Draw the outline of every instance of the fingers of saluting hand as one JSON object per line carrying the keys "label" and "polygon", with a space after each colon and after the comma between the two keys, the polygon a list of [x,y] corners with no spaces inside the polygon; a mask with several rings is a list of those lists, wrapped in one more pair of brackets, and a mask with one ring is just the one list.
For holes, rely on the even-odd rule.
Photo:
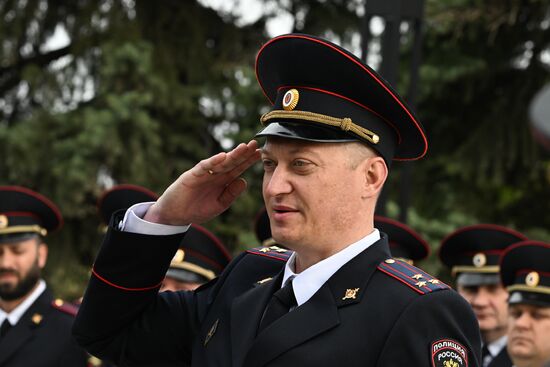
{"label": "fingers of saluting hand", "polygon": [[193,174],[198,177],[205,176],[224,176],[225,179],[234,179],[238,177],[260,158],[260,153],[258,149],[257,141],[253,140],[246,144],[242,143],[228,153],[223,152],[202,161],[193,168]]}

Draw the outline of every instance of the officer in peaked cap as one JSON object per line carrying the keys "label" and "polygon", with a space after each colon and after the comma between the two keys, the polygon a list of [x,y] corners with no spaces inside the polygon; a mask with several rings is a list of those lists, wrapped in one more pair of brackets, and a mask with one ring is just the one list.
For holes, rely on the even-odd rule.
{"label": "officer in peaked cap", "polygon": [[193,290],[218,276],[231,259],[229,252],[218,238],[212,233],[205,228],[196,224],[192,224],[188,230],[186,235],[179,248],[173,258],[162,285],[161,291]]}
{"label": "officer in peaked cap", "polygon": [[0,186],[0,365],[10,367],[45,366],[86,366],[87,360],[86,352],[78,346],[71,336],[71,328],[76,311],[73,306],[53,297],[45,282],[41,277],[41,272],[46,264],[48,248],[44,241],[47,235],[59,229],[63,223],[62,217],[57,207],[49,200],[38,193],[23,187],[13,186]]}
{"label": "officer in peaked cap", "polygon": [[[181,175],[154,204],[132,209],[109,228],[93,272],[74,331],[82,345],[121,364],[150,363],[161,359],[166,364],[190,364],[194,366],[395,366],[478,366],[481,341],[475,317],[465,300],[440,281],[412,265],[391,257],[387,236],[374,228],[374,208],[392,160],[415,160],[426,154],[427,142],[423,128],[407,105],[380,76],[348,51],[326,40],[308,35],[293,34],[276,37],[261,47],[256,60],[257,80],[273,108],[260,118],[264,128],[255,136],[266,140],[260,150],[255,140],[205,159]],[[263,194],[274,240],[287,248],[265,247],[249,250],[234,258],[220,276],[192,292],[156,292],[190,223],[203,223],[222,213],[247,188],[241,175],[260,158],[264,167]],[[98,317],[105,305],[117,305],[107,318]]]}
{"label": "officer in peaked cap", "polygon": [[442,241],[439,253],[440,259],[451,271],[456,280],[457,291],[470,303],[478,319],[484,345],[482,350],[484,367],[512,366],[512,364],[506,351],[508,314],[507,309],[507,300],[508,294],[500,282],[499,271],[499,264],[500,256],[506,248],[515,243],[527,239],[523,234],[505,227],[491,224],[480,224],[461,228],[450,234]]}
{"label": "officer in peaked cap", "polygon": [[500,273],[503,284],[507,289],[510,295],[508,300],[510,319],[508,331],[509,337],[507,349],[516,367],[523,367],[548,366],[550,362],[550,244],[538,241],[522,241],[510,247],[503,253],[500,266]]}
{"label": "officer in peaked cap", "polygon": [[375,228],[388,235],[389,241],[390,251],[393,257],[404,261],[412,265],[416,261],[422,260],[428,257],[430,253],[430,248],[428,244],[420,235],[407,225],[393,219],[381,216],[374,216],[374,224]]}

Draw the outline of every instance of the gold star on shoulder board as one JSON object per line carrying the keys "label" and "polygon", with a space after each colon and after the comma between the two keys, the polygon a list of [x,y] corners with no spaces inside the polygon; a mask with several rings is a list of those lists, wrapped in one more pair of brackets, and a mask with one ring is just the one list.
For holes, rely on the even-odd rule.
{"label": "gold star on shoulder board", "polygon": [[418,280],[424,277],[420,274],[416,274],[412,276],[413,279]]}
{"label": "gold star on shoulder board", "polygon": [[417,285],[415,286],[422,287],[426,285],[426,281],[420,281],[414,284]]}
{"label": "gold star on shoulder board", "polygon": [[270,251],[270,248],[269,247],[265,247],[258,250],[261,252],[266,253]]}
{"label": "gold star on shoulder board", "polygon": [[437,279],[431,279],[427,281],[430,282],[432,284],[438,284],[441,282]]}

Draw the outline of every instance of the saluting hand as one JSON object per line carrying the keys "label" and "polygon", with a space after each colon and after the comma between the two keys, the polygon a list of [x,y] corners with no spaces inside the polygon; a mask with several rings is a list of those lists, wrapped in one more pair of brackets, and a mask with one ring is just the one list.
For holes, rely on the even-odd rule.
{"label": "saluting hand", "polygon": [[246,188],[247,182],[240,175],[261,158],[257,142],[253,140],[246,144],[242,143],[229,152],[223,152],[201,161],[192,168],[184,173],[174,182],[169,186],[156,203],[151,206],[143,219],[152,222],[173,225],[185,225],[191,223],[203,223],[215,217],[227,209],[233,202]]}

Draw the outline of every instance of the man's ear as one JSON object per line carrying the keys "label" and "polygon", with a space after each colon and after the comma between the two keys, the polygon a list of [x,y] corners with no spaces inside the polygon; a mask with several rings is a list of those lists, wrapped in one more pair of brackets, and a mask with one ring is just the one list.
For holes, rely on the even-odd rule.
{"label": "man's ear", "polygon": [[387,178],[388,174],[388,169],[386,164],[382,157],[376,156],[377,157],[372,157],[364,161],[364,168],[363,166],[365,180],[364,185],[363,198],[377,198],[379,195]]}
{"label": "man's ear", "polygon": [[48,251],[48,247],[45,243],[41,242],[38,245],[38,264],[41,270],[45,267],[47,261]]}

